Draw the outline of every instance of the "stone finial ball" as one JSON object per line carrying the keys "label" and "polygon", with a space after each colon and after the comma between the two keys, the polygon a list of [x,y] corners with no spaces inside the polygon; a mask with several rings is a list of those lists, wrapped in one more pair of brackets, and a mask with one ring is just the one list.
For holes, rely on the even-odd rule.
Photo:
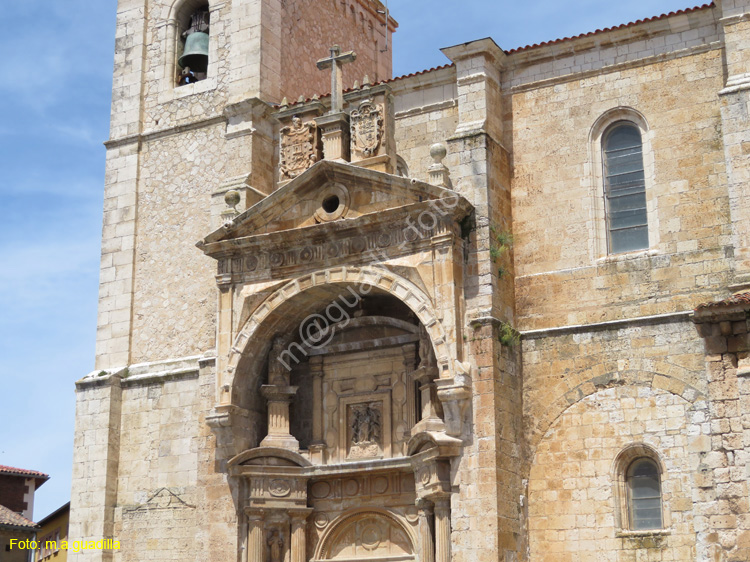
{"label": "stone finial ball", "polygon": [[229,207],[233,207],[237,206],[240,202],[241,198],[239,192],[235,190],[231,190],[226,193],[224,198],[225,202]]}
{"label": "stone finial ball", "polygon": [[430,148],[430,155],[436,163],[440,162],[445,158],[447,154],[447,150],[445,146],[441,143],[434,143]]}

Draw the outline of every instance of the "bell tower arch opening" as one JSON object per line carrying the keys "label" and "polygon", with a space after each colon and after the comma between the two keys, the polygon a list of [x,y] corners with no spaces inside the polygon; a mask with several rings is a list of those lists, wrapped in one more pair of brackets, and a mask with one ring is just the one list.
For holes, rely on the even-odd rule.
{"label": "bell tower arch opening", "polygon": [[209,4],[204,0],[188,0],[181,6],[177,16],[178,43],[177,48],[177,84],[180,86],[197,82],[207,78],[209,61],[210,17]]}

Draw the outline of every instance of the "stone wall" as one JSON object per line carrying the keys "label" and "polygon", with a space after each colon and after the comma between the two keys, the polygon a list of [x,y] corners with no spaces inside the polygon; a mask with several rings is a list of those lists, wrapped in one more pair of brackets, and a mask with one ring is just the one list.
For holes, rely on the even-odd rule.
{"label": "stone wall", "polygon": [[[458,118],[455,81],[455,69],[450,68],[431,73],[425,85],[421,76],[399,79],[392,82],[396,115],[396,139],[397,153],[405,162],[408,168],[409,176],[426,182],[428,178],[427,168],[434,162],[430,156],[430,147],[435,143],[445,143],[455,132]],[[451,169],[459,163],[458,154],[449,153],[443,163]]]}
{"label": "stone wall", "polygon": [[681,395],[687,393],[706,392],[703,347],[686,315],[673,317],[669,323],[663,319],[650,322],[635,322],[558,334],[554,332],[527,333],[523,339],[524,381],[524,428],[525,440],[532,453],[541,436],[546,433],[553,422],[570,405],[599,389],[620,384],[647,384]]}
{"label": "stone wall", "polygon": [[[560,325],[572,325],[688,310],[713,296],[730,281],[727,260],[732,257],[728,199],[725,184],[721,124],[717,94],[722,87],[721,50],[714,51],[528,90],[512,96],[513,153],[514,157],[513,215],[520,329],[537,329]],[[601,228],[605,219],[597,209],[603,189],[593,154],[601,148],[589,137],[597,120],[608,111],[623,106],[633,108],[644,116],[652,136],[653,175],[647,178],[651,247],[648,252],[607,256]],[[644,161],[652,157],[644,150]]]}
{"label": "stone wall", "polygon": [[224,144],[224,126],[215,125],[179,135],[174,135],[145,144],[141,153],[141,179],[138,193],[139,209],[133,307],[131,363],[155,361],[201,354],[214,346],[216,304],[215,295],[214,264],[193,245],[210,231],[210,195],[219,187],[217,179],[224,177],[226,160],[218,157]]}
{"label": "stone wall", "polygon": [[[703,398],[691,401],[651,385],[629,385],[599,391],[571,405],[545,434],[535,453],[528,482],[528,514],[530,558],[536,562],[621,562],[637,560],[694,560],[696,539],[693,516],[694,473],[700,461],[699,453],[708,449],[707,403]],[[666,535],[643,533],[631,535],[623,531],[616,518],[620,503],[628,500],[619,496],[617,472],[627,469],[617,465],[616,460],[625,447],[644,443],[657,451],[664,468],[661,486]]]}
{"label": "stone wall", "polygon": [[[282,71],[281,94],[293,102],[300,96],[308,97],[329,93],[331,88],[330,71],[320,71],[316,65],[317,60],[329,57],[329,48],[338,43],[343,52],[356,51],[357,61],[343,66],[344,88],[350,88],[357,80],[361,84],[366,74],[373,83],[391,78],[392,69],[390,36],[395,29],[393,20],[389,24],[386,38],[385,16],[378,14],[377,10],[385,11],[385,7],[378,0],[321,0],[314,2],[303,0],[286,0],[282,2],[281,27],[283,35],[281,54],[281,67]],[[385,52],[387,40],[389,50]]]}
{"label": "stone wall", "polygon": [[142,560],[146,557],[156,559],[168,559],[180,553],[185,556],[213,559],[217,557],[233,558],[237,547],[238,529],[233,494],[224,476],[216,474],[213,447],[213,436],[205,423],[205,416],[212,404],[214,392],[214,378],[208,368],[194,371],[175,377],[157,377],[143,381],[124,381],[120,450],[121,462],[118,477],[114,535],[126,546],[119,557],[123,562]]}

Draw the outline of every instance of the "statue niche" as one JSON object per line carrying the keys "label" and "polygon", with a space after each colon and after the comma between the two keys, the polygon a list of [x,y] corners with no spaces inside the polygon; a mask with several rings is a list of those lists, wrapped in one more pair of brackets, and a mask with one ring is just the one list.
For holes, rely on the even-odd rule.
{"label": "statue niche", "polygon": [[365,458],[382,456],[382,418],[383,404],[378,402],[349,405],[347,417],[349,421],[348,450],[347,458]]}
{"label": "statue niche", "polygon": [[[315,465],[326,465],[370,459],[384,459],[406,456],[409,439],[418,432],[444,430],[443,411],[436,392],[437,366],[429,336],[410,309],[395,297],[373,291],[365,297],[359,297],[356,306],[341,306],[336,316],[342,320],[325,324],[319,319],[324,318],[331,304],[305,316],[302,324],[290,325],[287,332],[277,333],[271,342],[259,387],[246,388],[247,402],[265,423],[254,425],[262,431],[257,442],[261,447],[276,447],[298,452]],[[308,334],[306,342],[300,334]]]}

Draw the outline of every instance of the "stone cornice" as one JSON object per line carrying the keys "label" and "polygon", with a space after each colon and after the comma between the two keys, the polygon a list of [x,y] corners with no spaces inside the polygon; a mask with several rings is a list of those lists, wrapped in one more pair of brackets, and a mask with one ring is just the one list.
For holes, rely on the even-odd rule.
{"label": "stone cornice", "polygon": [[647,316],[579,325],[572,325],[542,329],[522,331],[520,332],[522,339],[537,339],[547,337],[553,337],[570,334],[598,331],[614,330],[624,328],[639,326],[665,324],[669,323],[686,322],[692,318],[693,311],[685,311],[658,315]]}
{"label": "stone cornice", "polygon": [[[457,206],[438,218],[435,208],[439,201],[428,201],[361,216],[355,219],[323,223],[306,227],[209,243],[199,247],[208,255],[218,260],[217,281],[221,284],[288,276],[303,270],[340,265],[361,265],[388,261],[390,259],[423,251],[427,248],[449,246],[460,240],[458,222],[471,211],[471,206],[462,196]],[[419,222],[428,212],[435,220],[429,224],[430,228],[419,228]]]}

